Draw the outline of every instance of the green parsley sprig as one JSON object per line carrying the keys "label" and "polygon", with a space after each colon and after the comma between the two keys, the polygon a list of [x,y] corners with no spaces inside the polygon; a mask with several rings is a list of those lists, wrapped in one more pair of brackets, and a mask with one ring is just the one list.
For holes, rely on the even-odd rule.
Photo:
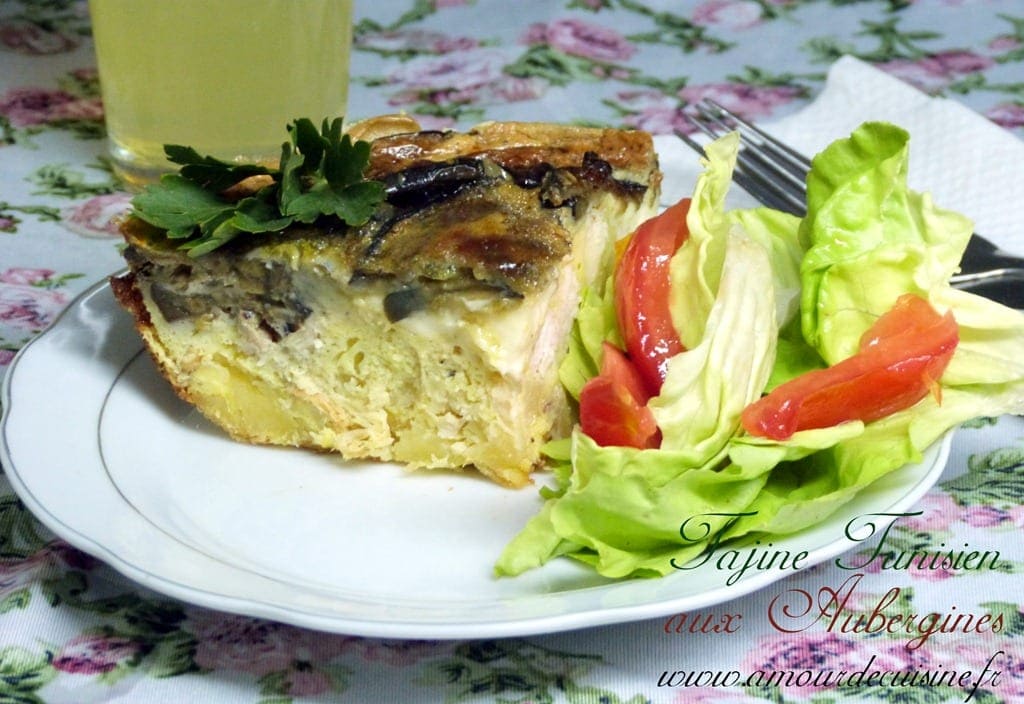
{"label": "green parsley sprig", "polygon": [[[158,183],[148,186],[132,199],[133,215],[165,231],[169,239],[181,241],[180,247],[195,258],[214,250],[240,235],[281,231],[293,223],[311,224],[322,217],[335,217],[349,225],[357,226],[366,222],[385,196],[383,183],[362,178],[369,162],[370,144],[342,133],[342,119],[324,120],[319,131],[310,119],[300,118],[287,126],[291,141],[283,143],[279,167],[275,169],[255,164],[235,164],[200,154],[189,146],[165,145],[165,153],[170,161],[181,166],[178,172],[164,175]],[[255,193],[234,199],[224,192],[250,177],[264,177]]]}

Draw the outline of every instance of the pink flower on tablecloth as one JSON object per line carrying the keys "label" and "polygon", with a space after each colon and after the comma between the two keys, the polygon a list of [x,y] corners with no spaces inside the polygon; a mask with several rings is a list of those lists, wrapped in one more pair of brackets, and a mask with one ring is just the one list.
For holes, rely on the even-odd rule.
{"label": "pink flower on tablecloth", "polygon": [[12,267],[0,273],[0,284],[6,284],[22,286],[32,286],[42,284],[51,279],[56,271],[50,269],[19,267]]}
{"label": "pink flower on tablecloth", "polygon": [[[749,653],[743,664],[742,671],[753,674],[761,672],[767,677],[776,672],[792,670],[821,670],[834,667],[840,662],[856,658],[858,651],[858,643],[851,639],[841,638],[832,634],[812,633],[813,634],[773,635],[762,638],[756,649]],[[798,698],[807,698],[826,687],[809,684],[805,686],[794,685],[787,688],[783,682],[782,690],[784,694]]]}
{"label": "pink flower on tablecloth", "polygon": [[49,551],[44,549],[39,551],[28,557],[20,559],[10,558],[0,559],[0,599],[30,584],[41,569],[50,565],[50,558]]}
{"label": "pink flower on tablecloth", "polygon": [[708,0],[695,7],[692,16],[692,20],[695,24],[703,26],[719,25],[734,30],[744,30],[762,24],[762,8],[758,3],[751,0]]}
{"label": "pink flower on tablecloth", "polygon": [[499,51],[485,49],[466,52],[460,52],[439,57],[419,57],[406,62],[390,74],[387,81],[418,91],[428,90],[463,89],[484,85],[494,81],[502,76],[506,57]]}
{"label": "pink flower on tablecloth", "polygon": [[632,75],[628,69],[596,64],[589,69],[591,74],[600,79],[605,79],[626,80]]}
{"label": "pink flower on tablecloth", "polygon": [[1021,41],[1018,37],[1011,35],[1003,35],[993,38],[988,44],[988,48],[993,51],[998,53],[1015,51],[1023,45]]}
{"label": "pink flower on tablecloth", "polygon": [[358,38],[358,47],[365,49],[386,52],[412,51],[418,53],[448,54],[453,52],[470,50],[480,46],[480,42],[472,37],[460,36],[453,36],[437,32],[422,30],[392,30],[365,34]]}
{"label": "pink flower on tablecloth", "polygon": [[914,509],[922,511],[921,516],[911,516],[900,518],[897,525],[907,529],[922,532],[942,531],[947,529],[960,516],[961,508],[948,493],[935,490],[925,495]]}
{"label": "pink flower on tablecloth", "polygon": [[850,656],[842,661],[842,665],[851,672],[870,666],[875,670],[898,672],[911,672],[917,669],[923,669],[935,662],[925,645],[915,642],[911,644],[915,647],[907,647],[915,637],[920,637],[919,633],[911,633],[894,640],[872,639],[860,636],[857,650],[850,653]]}
{"label": "pink flower on tablecloth", "polygon": [[965,523],[973,527],[992,527],[1000,525],[1010,520],[1009,514],[1005,511],[996,507],[988,505],[974,505],[965,508],[961,514],[961,520]]}
{"label": "pink flower on tablecloth", "polygon": [[925,668],[932,662],[930,655],[921,649],[908,649],[905,642],[869,638],[863,635],[843,637],[830,633],[807,633],[791,635],[773,635],[762,638],[743,663],[743,671],[750,673],[762,672],[766,678],[774,673],[807,672],[802,683],[796,678],[779,682],[783,694],[798,699],[809,699],[821,691],[836,689],[839,683],[835,674],[841,671],[852,673],[868,668],[881,671],[902,672]]}
{"label": "pink flower on tablecloth", "polygon": [[128,193],[119,192],[92,197],[84,202],[65,210],[62,214],[62,222],[69,230],[84,237],[95,238],[115,237],[119,236],[118,223],[119,218],[126,212],[129,207],[132,196]]}
{"label": "pink flower on tablecloth", "polygon": [[621,91],[616,97],[623,108],[630,112],[622,118],[625,125],[655,134],[671,134],[677,132],[691,133],[694,129],[686,119],[679,101],[671,98],[659,91],[651,90]]}
{"label": "pink flower on tablecloth", "polygon": [[1024,695],[1024,645],[1009,638],[991,632],[977,633],[972,632],[967,636],[955,634],[933,636],[928,642],[933,660],[949,669],[970,670],[978,675],[988,666],[990,677],[993,670],[999,671],[999,676],[994,685],[989,681],[981,685],[978,689],[991,691],[1004,701],[1019,701],[1018,697]]}
{"label": "pink flower on tablecloth", "polygon": [[906,573],[913,579],[928,582],[940,582],[957,576],[958,572],[952,568],[940,566],[932,567],[916,563],[906,569]]}
{"label": "pink flower on tablecloth", "polygon": [[548,23],[536,23],[530,26],[520,41],[530,45],[545,44],[567,54],[597,61],[620,61],[628,59],[635,53],[636,49],[623,35],[612,29],[577,19],[572,18],[556,20]]}
{"label": "pink flower on tablecloth", "polygon": [[795,86],[757,86],[739,83],[719,83],[715,84],[697,84],[684,87],[679,92],[679,96],[689,104],[694,104],[706,98],[711,98],[725,107],[751,119],[763,118],[769,116],[779,107],[787,104],[800,97],[802,89]]}
{"label": "pink flower on tablecloth", "polygon": [[988,109],[985,114],[991,120],[996,124],[1009,129],[1024,127],[1024,104],[1012,103],[1000,103]]}
{"label": "pink flower on tablecloth", "polygon": [[538,99],[545,93],[548,84],[541,79],[533,77],[524,78],[509,76],[501,76],[496,80],[483,85],[446,92],[442,103],[469,103],[481,105],[524,101]]}
{"label": "pink flower on tablecloth", "polygon": [[314,697],[332,691],[334,683],[330,675],[322,671],[307,667],[298,667],[290,670],[285,675],[287,681],[286,692],[293,697]]}
{"label": "pink flower on tablecloth", "polygon": [[434,0],[434,7],[437,9],[466,6],[470,4],[472,0]]}
{"label": "pink flower on tablecloth", "polygon": [[294,660],[294,629],[288,626],[258,619],[239,616],[224,615],[211,612],[192,621],[191,630],[198,641],[194,658],[197,665],[203,668],[235,670],[260,676],[276,671],[286,670]]}
{"label": "pink flower on tablecloth", "polygon": [[[0,600],[12,593],[38,580],[40,576],[67,568],[86,570],[92,569],[98,564],[95,560],[60,540],[54,540],[27,557],[18,559],[12,558],[0,558]],[[0,350],[0,365],[4,364],[5,352],[13,359],[14,352],[9,350]]]}
{"label": "pink flower on tablecloth", "polygon": [[445,644],[432,641],[411,641],[367,639],[358,642],[362,652],[362,658],[367,661],[380,662],[390,666],[401,667],[406,667],[414,665],[424,659],[437,655],[439,650],[444,651],[448,650]]}
{"label": "pink flower on tablecloth", "polygon": [[63,104],[57,107],[50,122],[66,121],[101,121],[104,116],[102,100],[98,97],[82,97]]}
{"label": "pink flower on tablecloth", "polygon": [[207,611],[197,611],[191,616],[189,628],[197,641],[194,660],[201,668],[239,671],[261,676],[273,672],[281,672],[327,662],[349,648],[351,639],[324,633],[318,633],[283,624],[250,617]]}
{"label": "pink flower on tablecloth", "polygon": [[94,97],[77,97],[63,90],[51,90],[31,88],[12,88],[0,97],[0,114],[7,117],[12,126],[20,128],[29,127],[69,120],[100,120],[103,114],[101,101]]}
{"label": "pink flower on tablecloth", "polygon": [[892,573],[899,572],[907,575],[910,579],[931,582],[940,582],[957,576],[958,572],[950,566],[944,566],[940,560],[935,560],[931,557],[912,556],[900,554],[894,557],[890,555],[880,556],[873,559],[868,563],[858,568],[866,574],[879,574],[883,572]]}
{"label": "pink flower on tablecloth", "polygon": [[[1004,697],[1004,701],[1011,701],[1010,696],[1019,701],[1019,697],[1024,696],[1024,650],[1019,643],[1009,642],[1004,641],[999,649],[1004,651],[1006,657],[998,657],[994,665],[1001,669],[1001,677],[998,684],[992,688],[995,692]],[[980,669],[984,664],[979,656],[975,663],[975,667]],[[986,662],[997,650],[989,653],[985,658]]]}
{"label": "pink flower on tablecloth", "polygon": [[140,643],[127,637],[119,636],[83,635],[75,638],[64,645],[54,658],[52,663],[55,669],[68,673],[94,675],[109,672],[119,664],[139,655],[142,649]]}
{"label": "pink flower on tablecloth", "polygon": [[548,86],[547,82],[539,78],[531,77],[502,76],[501,79],[483,88],[484,97],[489,99],[493,102],[501,101],[506,102],[516,102],[539,99],[544,95]]}
{"label": "pink flower on tablecloth", "polygon": [[1024,505],[1015,505],[1007,510],[1007,515],[1008,521],[1012,522],[1015,527],[1024,528]]}
{"label": "pink flower on tablecloth", "polygon": [[[15,350],[3,348],[0,348],[0,368],[9,366],[13,361],[16,354]],[[0,578],[2,578],[2,568],[0,568]],[[2,590],[2,582],[0,582],[0,590]]]}
{"label": "pink flower on tablecloth", "polygon": [[[40,272],[46,270],[20,269],[9,269],[0,276],[0,322],[15,327],[33,332],[37,332],[45,328],[68,302],[67,296],[61,292],[17,282],[18,278],[26,272]],[[7,279],[15,279],[13,283]]]}
{"label": "pink flower on tablecloth", "polygon": [[897,59],[877,64],[877,68],[905,81],[925,92],[934,93],[942,90],[959,77],[987,69],[994,65],[993,59],[968,51],[950,51],[934,54],[919,60]]}
{"label": "pink flower on tablecloth", "polygon": [[[515,77],[502,73],[503,61],[496,54],[476,52],[482,55],[464,64],[460,55],[453,53],[451,62],[426,62],[410,74],[395,76],[396,80],[407,81],[408,88],[393,94],[389,100],[390,105],[398,107],[423,103],[434,105],[488,105],[531,100],[541,97],[548,87],[547,81],[534,77]],[[438,129],[453,126],[454,120],[446,116],[432,118],[424,115],[416,115],[424,129]],[[435,83],[434,87],[429,86],[430,81]]]}
{"label": "pink flower on tablecloth", "polygon": [[962,75],[977,72],[991,67],[995,64],[993,60],[970,51],[960,50],[953,50],[932,55],[921,63],[938,75]]}
{"label": "pink flower on tablecloth", "polygon": [[898,570],[904,573],[912,579],[930,582],[938,582],[957,576],[957,571],[937,563],[933,568],[930,563],[930,558],[909,558],[901,556],[897,556],[898,561],[894,563],[892,557],[886,556],[880,556],[873,559],[868,563],[858,568],[866,574],[878,574],[884,571],[891,572]]}
{"label": "pink flower on tablecloth", "polygon": [[668,134],[674,134],[679,132],[688,133],[693,130],[683,116],[683,112],[679,107],[668,104],[664,106],[648,107],[638,112],[627,116],[623,120],[624,124],[630,127],[659,135]]}
{"label": "pink flower on tablecloth", "polygon": [[55,540],[47,546],[53,558],[53,565],[61,567],[65,567],[76,570],[89,571],[101,566],[101,562],[92,556],[80,550],[61,540]]}
{"label": "pink flower on tablecloth", "polygon": [[46,29],[36,23],[18,19],[7,19],[0,22],[0,45],[24,54],[33,55],[48,55],[69,52],[78,47],[80,42],[77,37],[60,31]]}
{"label": "pink flower on tablecloth", "polygon": [[26,127],[44,124],[52,121],[62,106],[74,101],[75,97],[65,91],[28,88],[11,88],[0,97],[0,115],[5,115],[14,127]]}

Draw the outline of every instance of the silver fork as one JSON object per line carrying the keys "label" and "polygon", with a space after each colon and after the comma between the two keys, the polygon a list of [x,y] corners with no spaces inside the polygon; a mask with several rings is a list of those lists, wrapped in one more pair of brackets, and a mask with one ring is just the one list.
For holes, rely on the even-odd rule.
{"label": "silver fork", "polygon": [[[692,123],[712,140],[732,130],[740,133],[741,145],[733,180],[762,204],[800,216],[806,215],[806,179],[811,161],[805,156],[743,118],[712,100],[706,99],[694,106],[696,114],[687,115]],[[961,271],[950,279],[953,286],[975,292],[1016,308],[1024,308],[1024,259],[1006,253],[992,242],[975,233],[971,238],[961,261]],[[678,132],[678,136],[691,148],[703,155],[703,146],[686,133]]]}

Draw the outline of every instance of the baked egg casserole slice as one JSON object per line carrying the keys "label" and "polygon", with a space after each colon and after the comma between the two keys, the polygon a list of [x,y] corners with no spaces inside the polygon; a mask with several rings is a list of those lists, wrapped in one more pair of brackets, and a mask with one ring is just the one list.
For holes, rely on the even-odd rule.
{"label": "baked egg casserole slice", "polygon": [[415,469],[469,468],[509,488],[524,486],[541,463],[543,443],[568,433],[576,419],[558,375],[584,288],[609,277],[615,242],[656,212],[661,178],[650,135],[642,132],[529,123],[486,123],[464,133],[425,131],[406,117],[384,117],[353,125],[349,134],[371,143],[367,177],[384,183],[386,197],[366,223],[357,227],[327,220],[234,240],[202,256],[191,256],[163,231],[132,215],[122,224],[128,273],[111,280],[116,298],[131,314],[150,354],[177,394],[236,440],[337,452],[345,458],[398,462]]}

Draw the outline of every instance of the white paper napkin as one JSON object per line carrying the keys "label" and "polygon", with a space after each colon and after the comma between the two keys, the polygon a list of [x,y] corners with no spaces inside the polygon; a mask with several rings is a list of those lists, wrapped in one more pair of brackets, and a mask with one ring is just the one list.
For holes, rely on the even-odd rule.
{"label": "white paper napkin", "polygon": [[[836,138],[845,137],[864,121],[881,120],[901,126],[911,134],[909,182],[913,189],[931,193],[937,205],[961,212],[974,220],[976,230],[1012,253],[1024,254],[1024,142],[955,100],[928,96],[911,86],[853,57],[843,57],[832,65],[824,89],[817,99],[798,113],[762,126],[784,141],[812,156]],[[674,137],[657,137],[656,144],[666,177],[665,192],[671,198],[686,194],[700,168],[691,150]]]}

